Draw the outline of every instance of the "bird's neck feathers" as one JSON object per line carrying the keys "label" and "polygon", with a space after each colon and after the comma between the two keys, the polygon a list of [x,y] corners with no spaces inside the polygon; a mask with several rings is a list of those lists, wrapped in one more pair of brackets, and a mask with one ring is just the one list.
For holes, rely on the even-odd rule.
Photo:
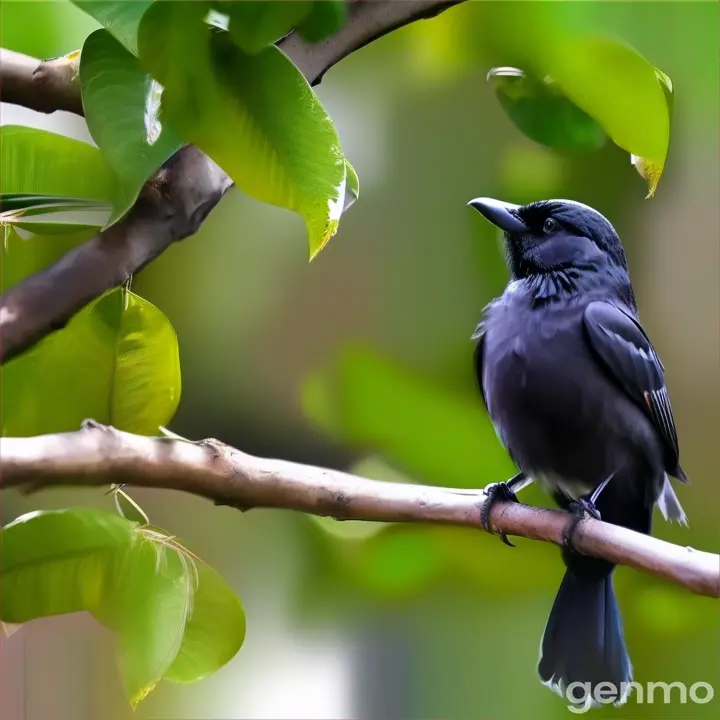
{"label": "bird's neck feathers", "polygon": [[533,306],[541,306],[561,301],[585,298],[589,296],[600,296],[607,299],[615,298],[631,308],[635,308],[635,300],[628,271],[622,267],[598,268],[587,266],[579,267],[571,266],[529,273],[520,279],[513,277],[513,282],[521,284],[532,299]]}

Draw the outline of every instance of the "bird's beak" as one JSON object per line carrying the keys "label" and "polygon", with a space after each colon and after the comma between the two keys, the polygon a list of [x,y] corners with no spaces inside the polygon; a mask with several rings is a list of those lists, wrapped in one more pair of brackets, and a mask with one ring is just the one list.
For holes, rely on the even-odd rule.
{"label": "bird's beak", "polygon": [[482,214],[486,219],[504,231],[513,234],[517,234],[527,232],[527,226],[520,218],[518,214],[520,206],[504,202],[489,198],[475,198],[467,204],[472,207]]}

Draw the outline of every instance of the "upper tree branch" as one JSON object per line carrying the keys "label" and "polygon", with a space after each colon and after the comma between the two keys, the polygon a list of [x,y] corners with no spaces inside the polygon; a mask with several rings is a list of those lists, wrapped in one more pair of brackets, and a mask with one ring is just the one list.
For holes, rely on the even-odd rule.
{"label": "upper tree branch", "polygon": [[[0,363],[21,353],[48,334],[63,327],[72,316],[94,298],[119,285],[163,252],[173,243],[195,233],[208,215],[232,185],[230,178],[199,150],[189,146],[179,151],[147,184],[135,206],[121,222],[75,249],[59,261],[8,290],[0,298]],[[345,56],[392,30],[421,18],[433,16],[463,0],[365,0],[353,4],[346,23],[337,35],[320,44],[308,44],[292,33],[278,44],[294,62],[311,84],[317,84],[325,72]],[[0,59],[0,81],[3,101],[22,105],[45,112],[61,109],[82,114],[80,90],[70,62],[64,58],[43,62],[4,50]]]}
{"label": "upper tree branch", "polygon": [[61,57],[41,62],[25,55],[4,49],[0,49],[0,101],[20,105],[44,113],[51,113],[57,110],[67,111],[81,115],[83,111],[79,87],[74,79],[76,67],[74,62],[65,57]]}
{"label": "upper tree branch", "polygon": [[[248,455],[214,439],[194,443],[177,439],[142,437],[87,421],[81,431],[30,438],[0,438],[0,488],[20,486],[33,489],[62,485],[103,485],[122,483],[142,487],[180,490],[244,510],[255,508],[283,508],[345,520],[434,523],[480,528],[480,510],[487,497],[484,492],[375,481],[337,471]],[[589,518],[581,523],[574,538],[578,551],[639,569],[703,595],[720,598],[720,556],[676,545]],[[493,531],[561,544],[568,515],[560,511],[539,509],[520,504],[498,503],[491,512]]]}

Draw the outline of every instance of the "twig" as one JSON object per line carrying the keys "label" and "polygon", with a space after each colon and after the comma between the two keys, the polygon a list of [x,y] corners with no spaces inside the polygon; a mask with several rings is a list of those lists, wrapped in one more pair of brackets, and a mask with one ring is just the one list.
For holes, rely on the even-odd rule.
{"label": "twig", "polygon": [[[0,488],[23,487],[34,490],[48,486],[126,484],[141,487],[180,490],[243,510],[255,508],[281,508],[340,519],[388,522],[436,523],[480,528],[480,510],[487,497],[485,492],[376,481],[333,470],[251,456],[214,439],[195,443],[171,438],[135,436],[88,420],[80,431],[27,438],[0,438]],[[701,595],[720,598],[720,556],[679,546],[589,518],[581,523],[574,538],[578,551],[653,574]],[[568,514],[514,503],[499,503],[492,508],[491,523],[493,531],[561,544]]]}
{"label": "twig", "polygon": [[[69,319],[90,301],[104,292],[121,284],[176,242],[197,232],[203,221],[232,185],[230,178],[196,148],[184,147],[148,182],[135,206],[121,222],[76,248],[59,261],[8,290],[0,298],[0,362],[3,363],[26,350],[48,334],[65,326]],[[317,84],[327,70],[352,52],[395,29],[419,19],[433,16],[463,0],[368,0],[352,4],[348,20],[339,33],[322,43],[309,45],[292,32],[277,44],[295,63],[311,84]],[[72,63],[63,58],[43,62],[4,50],[0,59],[0,84],[3,102],[15,103],[45,112],[61,109],[83,114],[78,81],[68,69]]]}

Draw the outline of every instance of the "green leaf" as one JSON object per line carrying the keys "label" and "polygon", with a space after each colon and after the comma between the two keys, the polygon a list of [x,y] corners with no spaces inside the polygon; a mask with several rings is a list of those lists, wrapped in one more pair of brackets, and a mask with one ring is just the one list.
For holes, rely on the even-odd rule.
{"label": "green leaf", "polygon": [[644,58],[632,48],[618,41],[603,37],[584,38],[566,38],[547,45],[539,62],[542,68],[542,77],[548,75],[568,98],[597,122],[616,144],[631,154],[642,158],[655,169],[649,183],[652,196],[662,173],[669,144],[670,112],[662,82],[658,79],[657,70]]}
{"label": "green leaf", "polygon": [[232,39],[243,52],[254,55],[283,37],[294,28],[310,11],[312,4],[309,0],[273,0],[269,2],[241,2],[221,3],[220,8],[228,13],[230,21],[228,30]]}
{"label": "green leaf", "polygon": [[77,6],[100,23],[105,28],[126,48],[133,54],[137,56],[137,31],[141,18],[152,2],[141,0],[128,0],[117,2],[112,2],[105,0],[100,1],[70,0]]}
{"label": "green leaf", "polygon": [[674,87],[671,78],[657,68],[655,68],[655,73],[658,81],[664,94],[668,110],[669,119],[672,120],[673,109],[674,105]]}
{"label": "green leaf", "polygon": [[78,198],[61,197],[54,195],[34,195],[11,193],[2,193],[0,196],[0,212],[4,213],[7,212],[25,210],[39,210],[44,207],[82,208],[93,207],[107,207],[106,203]]}
{"label": "green leaf", "polygon": [[348,160],[345,158],[346,176],[346,180],[345,199],[343,212],[347,210],[359,197],[359,179],[356,172]]}
{"label": "green leaf", "polygon": [[[84,111],[90,133],[109,164],[123,181],[127,193],[134,202],[144,184],[183,144],[182,139],[171,129],[161,123],[159,118],[162,89],[142,68],[138,60],[105,30],[97,30],[86,39],[82,51],[80,65],[80,77]],[[115,222],[120,217],[116,211],[109,222]]]}
{"label": "green leaf", "polygon": [[175,332],[166,317],[152,304],[123,288],[118,288],[94,301],[71,319],[67,327],[47,337],[33,349],[3,367],[3,435],[24,436],[74,430],[86,418],[90,417],[123,430],[141,434],[157,434],[159,426],[167,424],[177,408],[181,389],[178,347]]}
{"label": "green leaf", "polygon": [[16,229],[20,228],[33,233],[47,235],[67,234],[83,230],[103,228],[107,222],[112,208],[106,203],[89,200],[51,196],[4,194],[0,196],[0,225],[11,226]]}
{"label": "green leaf", "polygon": [[197,581],[192,612],[186,623],[183,640],[179,653],[171,666],[164,674],[163,678],[175,682],[188,683],[197,681],[213,673],[232,659],[239,650],[244,640],[246,627],[244,611],[242,605],[234,592],[217,572],[201,561],[196,561]]}
{"label": "green leaf", "polygon": [[245,635],[245,617],[240,601],[214,570],[196,560],[174,540],[163,533],[106,512],[88,508],[34,512],[18,518],[0,531],[0,621],[20,624],[39,617],[89,610],[98,620],[118,634],[119,662],[125,688],[134,707],[164,677],[177,682],[192,682],[210,674],[229,661],[238,652]]}
{"label": "green leaf", "polygon": [[488,72],[488,81],[493,84],[497,98],[509,117],[519,130],[535,142],[556,149],[590,151],[599,149],[606,142],[607,136],[599,125],[560,91],[557,84],[548,79],[541,81],[516,68],[498,67]]}
{"label": "green leaf", "polygon": [[297,30],[301,37],[307,41],[313,43],[322,41],[336,33],[346,21],[348,13],[348,2],[344,0],[316,0],[313,4],[312,9],[306,19],[298,25]]}
{"label": "green leaf", "polygon": [[490,478],[505,479],[513,474],[513,467],[499,443],[479,399],[471,400],[451,395],[370,349],[353,347],[346,349],[329,370],[312,375],[303,383],[303,409],[323,430],[348,443],[378,451],[409,474],[444,486],[474,487]]}
{"label": "green leaf", "polygon": [[[648,198],[654,196],[662,174],[664,163],[655,161],[632,154],[631,157],[631,162],[641,176],[648,184]],[[674,92],[673,85],[669,77],[656,68],[655,70],[658,81],[663,91],[667,105],[669,118],[672,119],[672,115],[674,100]]]}
{"label": "green leaf", "polygon": [[0,127],[0,184],[4,196],[15,196],[16,203],[19,195],[46,196],[55,196],[62,199],[69,198],[98,201],[122,210],[130,207],[132,200],[126,193],[118,177],[109,166],[98,149],[86,143],[49,132],[32,128],[7,125]]}
{"label": "green leaf", "polygon": [[0,222],[9,224],[19,231],[23,230],[29,233],[37,235],[64,235],[86,231],[87,240],[99,229],[106,225],[109,215],[109,210],[104,208],[97,208],[79,213],[74,210],[70,211],[58,210],[53,212],[33,213],[26,213],[0,218]]}
{"label": "green leaf", "polygon": [[160,2],[153,5],[144,16],[139,33],[140,57],[153,76],[164,86],[162,117],[176,127],[184,139],[197,145],[228,173],[240,189],[259,200],[296,211],[304,218],[308,231],[311,258],[317,254],[336,231],[344,203],[346,169],[338,134],[330,118],[301,73],[277,47],[269,47],[255,55],[245,54],[234,45],[226,32],[210,29],[204,24],[195,3]]}
{"label": "green leaf", "polygon": [[98,620],[118,633],[119,664],[125,690],[134,708],[151,691],[173,663],[180,650],[187,621],[193,609],[196,581],[193,561],[170,544],[159,533],[138,533],[131,551],[126,553],[115,568],[111,590],[93,612]]}
{"label": "green leaf", "polygon": [[110,586],[115,565],[120,555],[128,550],[133,542],[135,525],[116,515],[88,508],[34,512],[22,516],[0,530],[0,617],[3,621],[21,623],[35,618],[91,609],[102,601]]}

